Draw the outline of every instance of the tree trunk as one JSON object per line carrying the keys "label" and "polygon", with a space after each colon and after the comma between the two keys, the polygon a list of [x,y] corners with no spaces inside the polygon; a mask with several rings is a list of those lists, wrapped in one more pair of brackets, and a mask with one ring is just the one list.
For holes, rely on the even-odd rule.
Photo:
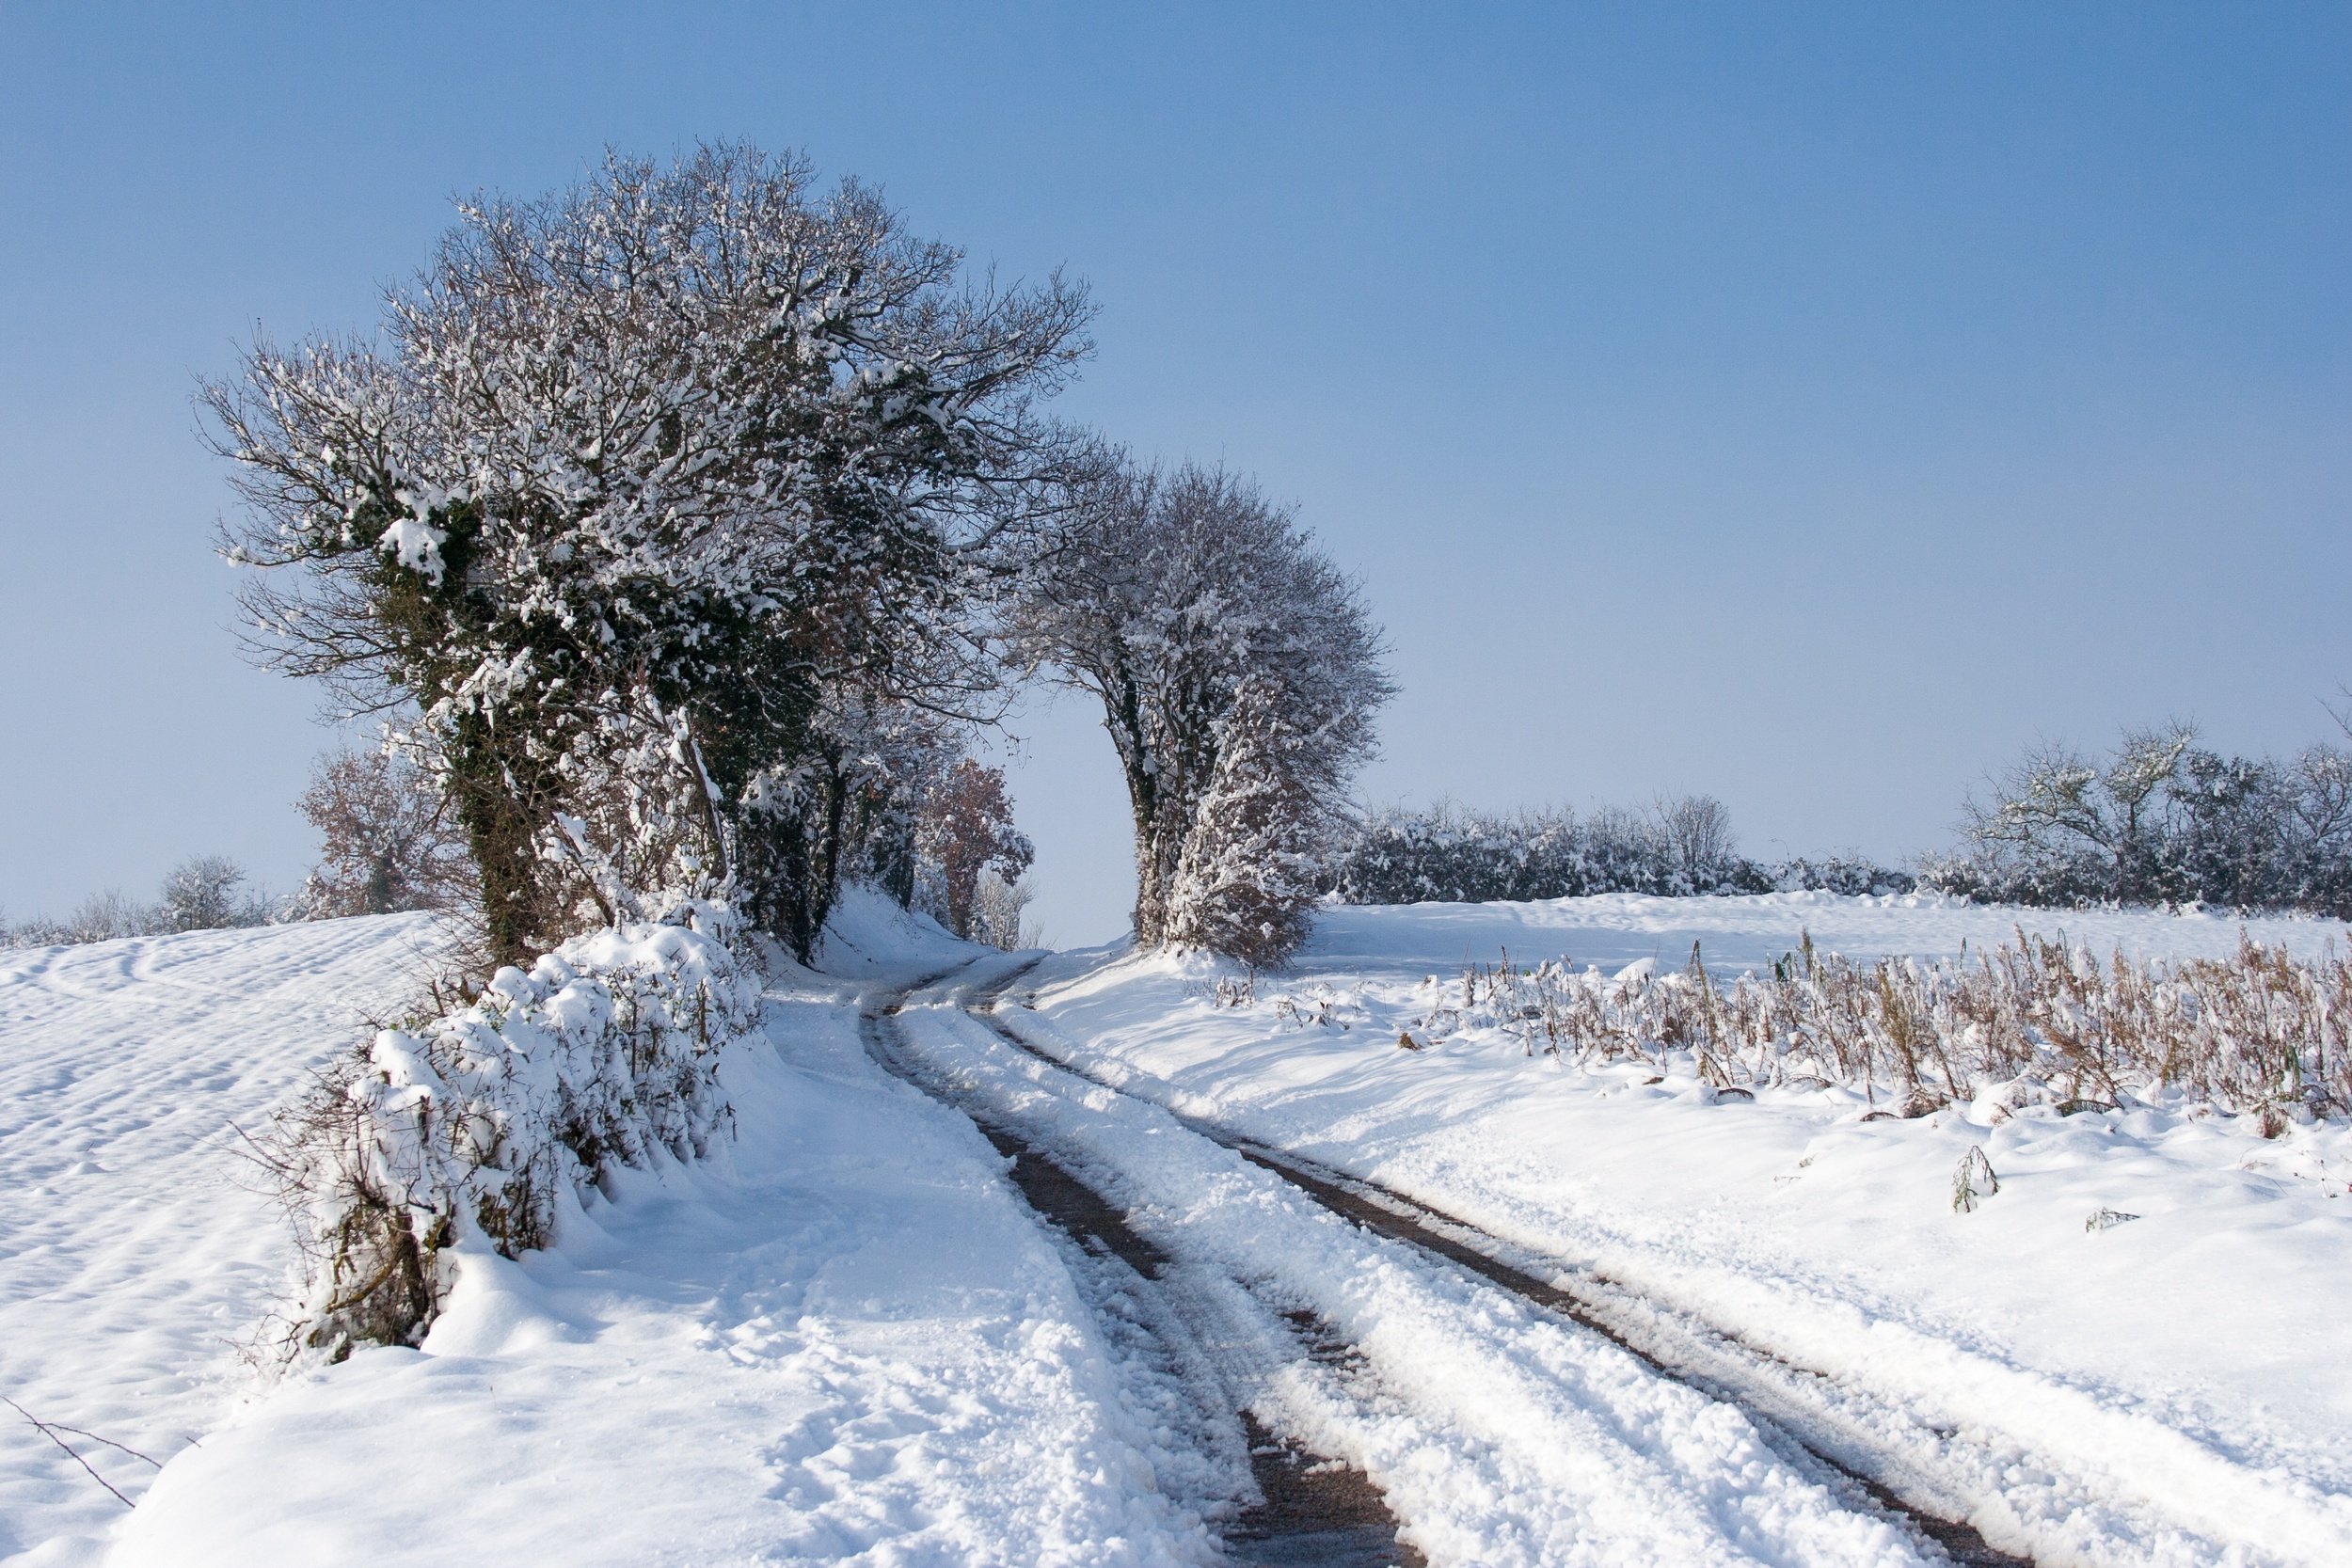
{"label": "tree trunk", "polygon": [[541,824],[528,782],[537,771],[526,759],[507,756],[500,736],[477,715],[460,721],[452,749],[453,794],[457,815],[481,876],[486,942],[491,965],[530,968],[549,942],[549,899],[533,841]]}

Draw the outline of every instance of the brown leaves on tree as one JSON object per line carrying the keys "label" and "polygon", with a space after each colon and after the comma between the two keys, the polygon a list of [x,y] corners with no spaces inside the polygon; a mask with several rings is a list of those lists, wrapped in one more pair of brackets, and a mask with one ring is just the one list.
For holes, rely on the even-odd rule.
{"label": "brown leaves on tree", "polygon": [[968,758],[958,760],[926,800],[917,823],[917,851],[939,868],[944,885],[945,923],[959,938],[977,940],[975,926],[981,873],[992,868],[1009,884],[1016,880],[1035,860],[1031,842],[1013,827],[1011,804],[1005,791],[1003,771]]}
{"label": "brown leaves on tree", "polygon": [[305,895],[312,915],[317,918],[459,907],[473,895],[476,881],[464,839],[440,790],[415,764],[376,752],[334,754],[321,759],[298,805],[325,842]]}

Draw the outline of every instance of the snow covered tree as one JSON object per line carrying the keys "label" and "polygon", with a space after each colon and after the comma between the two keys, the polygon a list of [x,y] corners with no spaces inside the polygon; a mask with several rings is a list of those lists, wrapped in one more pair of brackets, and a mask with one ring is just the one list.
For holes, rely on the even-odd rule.
{"label": "snow covered tree", "polygon": [[993,873],[1009,887],[1034,861],[1034,846],[1013,825],[1012,806],[1005,791],[1003,771],[967,757],[959,759],[928,794],[918,820],[916,845],[919,855],[940,871],[941,923],[960,938],[981,941],[979,894],[983,874]]}
{"label": "snow covered tree", "polygon": [[1046,946],[1044,934],[1024,916],[1036,892],[1026,877],[1008,880],[992,868],[982,869],[977,888],[974,939],[1006,951]]}
{"label": "snow covered tree", "polygon": [[197,855],[176,866],[165,877],[155,918],[161,929],[179,932],[256,926],[267,922],[268,903],[258,895],[240,897],[237,891],[246,879],[246,871],[234,861],[223,856]]}
{"label": "snow covered tree", "polygon": [[[672,895],[734,886],[741,838],[808,833],[780,816],[773,784],[817,752],[827,688],[847,681],[951,710],[993,683],[968,611],[1078,448],[1037,411],[1086,348],[1084,291],[1058,279],[1009,292],[960,282],[961,253],[911,236],[876,194],[850,181],[820,196],[805,162],[718,145],[666,168],[612,154],[582,185],[536,202],[472,201],[417,281],[389,294],[379,340],[251,349],[237,378],[205,388],[212,444],[234,464],[246,517],[223,540],[230,559],[261,568],[246,594],[257,656],[270,667],[322,679],[349,712],[412,713],[405,738],[434,756],[480,876],[492,961],[523,964],[586,921],[612,914],[614,876]],[[803,952],[831,890],[787,879],[753,901],[780,908]],[[791,866],[791,855],[761,853],[754,869]]]}
{"label": "snow covered tree", "polygon": [[297,806],[323,840],[321,857],[306,886],[303,902],[310,918],[458,908],[472,896],[472,868],[445,796],[424,771],[406,759],[378,752],[334,753],[321,758]]}
{"label": "snow covered tree", "polygon": [[2165,728],[2130,731],[2106,767],[2095,767],[2063,746],[2044,746],[2029,752],[1996,783],[1991,806],[1966,801],[1967,835],[1979,847],[2003,859],[2036,882],[2135,903],[2153,896],[2163,789],[2176,779],[2197,738],[2191,726],[2176,724]]}
{"label": "snow covered tree", "polygon": [[2205,902],[2241,908],[2291,908],[2329,914],[2352,914],[2352,757],[2332,746],[2312,746],[2290,761],[2221,755],[2199,745],[2194,728],[2177,724],[2125,732],[2115,752],[2101,764],[2062,746],[2037,747],[1994,782],[1991,803],[1966,802],[1962,852],[1929,862],[1923,879],[1945,890],[2036,904]]}
{"label": "snow covered tree", "polygon": [[1307,938],[1332,827],[1345,819],[1347,773],[1318,765],[1319,736],[1298,727],[1296,712],[1274,679],[1252,675],[1237,682],[1232,705],[1216,722],[1217,754],[1170,883],[1163,939],[1171,945],[1209,949],[1263,968],[1280,967]]}
{"label": "snow covered tree", "polygon": [[[1233,828],[1237,842],[1262,832],[1303,854],[1345,809],[1346,784],[1375,749],[1374,714],[1394,690],[1381,668],[1379,636],[1356,589],[1283,509],[1272,504],[1247,479],[1191,466],[1169,471],[1123,469],[1093,483],[1063,524],[1014,619],[1018,642],[1031,660],[1098,697],[1129,787],[1136,832],[1138,942],[1209,942],[1202,932],[1241,928],[1200,915],[1208,895],[1198,884],[1184,894],[1186,925],[1170,926],[1183,879],[1206,878],[1219,887],[1232,867],[1222,837],[1186,861],[1186,848],[1202,823],[1229,808],[1273,812],[1263,823]],[[1221,776],[1221,758],[1239,740],[1251,748]]]}

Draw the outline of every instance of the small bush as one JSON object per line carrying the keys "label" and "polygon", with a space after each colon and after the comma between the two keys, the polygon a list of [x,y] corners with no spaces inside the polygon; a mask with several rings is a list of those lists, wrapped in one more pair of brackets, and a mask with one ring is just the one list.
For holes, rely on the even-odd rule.
{"label": "small bush", "polygon": [[1953,1177],[1951,1205],[1954,1212],[1963,1213],[1974,1212],[1987,1197],[1997,1195],[2000,1184],[1996,1174],[1982,1148],[1972,1145],[1967,1154],[1960,1161]]}

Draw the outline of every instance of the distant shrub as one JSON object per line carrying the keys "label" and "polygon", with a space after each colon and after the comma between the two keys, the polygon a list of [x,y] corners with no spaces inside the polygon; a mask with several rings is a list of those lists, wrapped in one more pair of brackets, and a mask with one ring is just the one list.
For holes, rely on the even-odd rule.
{"label": "distant shrub", "polygon": [[280,915],[280,911],[260,889],[241,893],[247,875],[235,862],[225,857],[201,855],[184,861],[165,877],[157,904],[144,904],[115,889],[86,897],[62,922],[40,917],[13,926],[0,919],[0,949],[87,943],[123,938],[265,925]]}
{"label": "distant shrub", "polygon": [[1912,877],[1853,855],[1761,864],[1739,855],[1728,812],[1712,797],[1697,796],[1661,801],[1644,809],[1603,808],[1580,820],[1572,812],[1551,809],[1489,816],[1442,801],[1425,810],[1392,809],[1371,816],[1342,849],[1326,882],[1327,890],[1348,904],[1534,900],[1627,892],[1668,895],[1824,890],[1848,894],[1912,891]]}
{"label": "distant shrub", "polygon": [[1009,881],[992,867],[980,873],[976,899],[975,939],[1006,951],[1046,946],[1046,938],[1041,927],[1024,917],[1036,894],[1033,885],[1026,877]]}
{"label": "distant shrub", "polygon": [[1992,900],[2062,908],[2117,904],[2205,904],[2247,911],[2285,910],[2352,919],[2352,755],[2333,746],[2313,746],[2288,761],[2223,756],[2199,745],[2193,726],[2127,731],[2111,755],[2096,761],[2063,746],[2038,746],[1993,781],[1988,801],[1965,801],[1961,847],[1922,863],[1922,881],[1941,891]]}
{"label": "distant shrub", "polygon": [[247,879],[242,867],[227,857],[204,855],[190,858],[167,875],[154,916],[165,930],[184,931],[242,927],[268,924],[271,911],[269,902],[258,890],[243,895],[239,891]]}

